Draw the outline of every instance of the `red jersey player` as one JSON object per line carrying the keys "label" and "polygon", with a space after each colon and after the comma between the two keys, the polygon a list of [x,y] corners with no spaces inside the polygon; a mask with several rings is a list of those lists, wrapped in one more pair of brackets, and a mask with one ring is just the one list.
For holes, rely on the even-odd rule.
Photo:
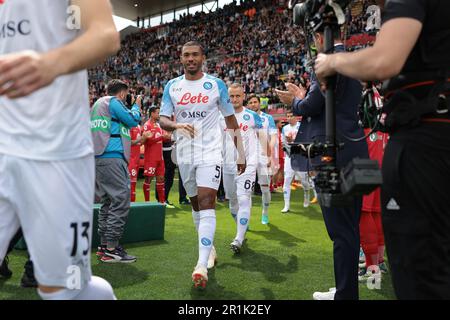
{"label": "red jersey player", "polygon": [[[365,255],[365,267],[362,267],[359,276],[360,281],[365,281],[375,273],[386,272],[387,270],[384,263],[384,237],[382,228],[381,213],[380,187],[370,194],[363,197],[363,203],[360,221],[360,236],[361,246]],[[388,134],[380,132],[375,132],[367,138],[370,159],[377,160],[381,168],[385,147],[388,141]],[[374,87],[374,101],[381,108],[381,98],[376,89]],[[369,133],[371,129],[365,129],[365,134]],[[374,270],[367,270],[371,268]]]}
{"label": "red jersey player", "polygon": [[140,152],[141,142],[142,142],[141,131],[142,129],[140,125],[130,129],[131,141],[132,141],[131,152],[130,158],[128,166],[130,178],[131,186],[131,202],[135,202],[136,198],[136,187],[139,169]]}
{"label": "red jersey player", "polygon": [[151,107],[149,111],[150,113],[150,119],[144,124],[142,141],[145,147],[144,166],[144,171],[145,181],[143,187],[145,201],[150,201],[150,187],[152,179],[156,176],[156,189],[160,203],[165,203],[165,194],[164,185],[165,167],[162,150],[163,144],[163,132],[158,123],[159,119],[159,113],[160,109],[157,107]]}

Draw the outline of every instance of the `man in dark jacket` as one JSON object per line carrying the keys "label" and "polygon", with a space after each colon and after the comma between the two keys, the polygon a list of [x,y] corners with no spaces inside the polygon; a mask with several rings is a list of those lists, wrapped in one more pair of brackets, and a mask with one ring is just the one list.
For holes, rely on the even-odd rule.
{"label": "man in dark jacket", "polygon": [[390,1],[378,0],[379,4],[384,6],[383,23],[375,43],[372,47],[352,53],[339,53],[331,55],[319,55],[314,66],[319,77],[325,77],[338,73],[366,81],[390,79],[386,96],[386,124],[390,132],[390,137],[383,160],[383,184],[381,193],[385,239],[394,288],[398,299],[450,299],[450,212],[448,186],[450,178],[450,114],[449,110],[450,74],[450,0],[402,0]]}
{"label": "man in dark jacket", "polygon": [[[362,202],[362,197],[354,197],[350,206],[339,208],[333,208],[321,207],[328,234],[333,242],[334,268],[336,287],[327,292],[315,292],[313,298],[317,300],[325,300],[358,299],[358,259],[360,243],[359,236],[359,221]],[[337,141],[345,143],[345,148],[337,152],[337,166],[339,170],[344,167],[354,158],[368,158],[368,148],[365,140],[357,143],[348,141],[344,136],[355,138],[364,136],[364,132],[358,125],[357,109],[361,98],[362,86],[358,81],[338,75],[336,90],[336,117]],[[294,114],[303,117],[302,125],[296,137],[296,142],[311,142],[316,141],[325,142],[325,97],[321,90],[318,80],[314,77],[308,95],[305,89],[298,87],[293,84],[287,84],[288,91],[277,91],[282,102],[292,106]],[[312,158],[312,168],[308,164],[308,160],[300,155],[292,155],[291,164],[294,170],[303,171],[312,170],[315,165],[320,165],[320,157]],[[319,32],[314,34],[316,46],[319,52],[323,52],[324,42],[323,32]],[[338,32],[335,36],[335,51],[345,51]]]}

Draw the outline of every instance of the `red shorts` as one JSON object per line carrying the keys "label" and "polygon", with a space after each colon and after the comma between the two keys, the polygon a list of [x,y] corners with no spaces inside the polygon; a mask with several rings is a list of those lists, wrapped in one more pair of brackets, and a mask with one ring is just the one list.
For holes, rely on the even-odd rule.
{"label": "red shorts", "polygon": [[139,170],[139,157],[135,158],[130,158],[130,160],[128,166],[129,173],[130,177],[130,180],[134,182],[137,181]]}
{"label": "red shorts", "polygon": [[363,202],[362,211],[371,212],[375,213],[376,212],[381,212],[380,189],[378,187],[375,191],[368,195],[363,196]]}
{"label": "red shorts", "polygon": [[150,177],[159,176],[164,176],[165,174],[165,167],[164,160],[151,160],[144,163],[144,176]]}

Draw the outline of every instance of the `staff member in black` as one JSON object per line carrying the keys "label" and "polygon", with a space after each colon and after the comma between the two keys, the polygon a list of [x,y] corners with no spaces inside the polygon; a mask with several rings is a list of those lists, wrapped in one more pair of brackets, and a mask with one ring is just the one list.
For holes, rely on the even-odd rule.
{"label": "staff member in black", "polygon": [[363,80],[384,80],[392,78],[387,87],[387,114],[386,122],[391,134],[383,162],[383,178],[382,195],[383,225],[389,262],[396,294],[399,299],[450,299],[450,205],[448,184],[450,180],[450,118],[449,114],[450,62],[450,0],[391,0],[378,2],[384,7],[383,24],[374,46],[358,52],[329,55],[319,55],[315,65],[316,74],[322,79],[336,72]]}

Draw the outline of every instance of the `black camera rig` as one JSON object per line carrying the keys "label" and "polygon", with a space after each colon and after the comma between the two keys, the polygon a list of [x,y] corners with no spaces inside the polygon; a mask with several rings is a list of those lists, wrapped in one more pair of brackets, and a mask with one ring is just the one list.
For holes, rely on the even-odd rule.
{"label": "black camera rig", "polygon": [[[325,113],[326,133],[325,142],[303,142],[290,144],[291,154],[299,154],[309,158],[321,156],[322,164],[315,167],[316,175],[314,179],[315,185],[318,191],[320,204],[325,207],[348,206],[351,202],[353,196],[368,194],[381,185],[382,181],[380,169],[377,161],[368,159],[353,159],[342,171],[337,168],[336,161],[337,153],[344,147],[344,143],[338,143],[336,135],[335,92],[337,76],[327,78],[326,103]],[[334,50],[334,39],[333,34],[345,21],[344,11],[352,1],[349,0],[309,0],[305,2],[291,1],[289,6],[293,9],[294,23],[304,28],[306,39],[310,33],[324,29],[325,43],[324,51],[331,54]]]}

